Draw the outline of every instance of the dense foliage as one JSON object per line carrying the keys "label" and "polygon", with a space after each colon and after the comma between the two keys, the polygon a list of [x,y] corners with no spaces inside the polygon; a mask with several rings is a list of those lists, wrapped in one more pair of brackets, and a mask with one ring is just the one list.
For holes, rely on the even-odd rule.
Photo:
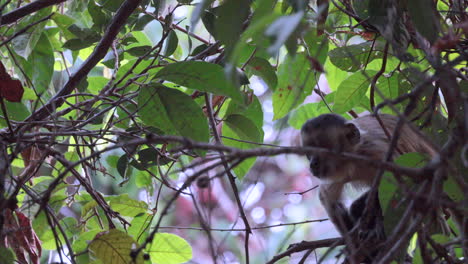
{"label": "dense foliage", "polygon": [[[431,160],[415,153],[402,156],[376,181],[384,214],[388,249],[378,257],[384,263],[409,258],[412,263],[460,263],[468,258],[468,208],[467,204],[468,128],[468,2],[461,0],[382,0],[282,0],[167,1],[144,0],[52,0],[20,1],[2,0],[0,6],[0,255],[1,263],[185,263],[278,263],[289,258],[312,262],[323,260],[335,263],[341,239],[319,235],[315,226],[322,221],[313,187],[303,154],[328,150],[298,148],[297,131],[306,120],[319,114],[333,112],[350,119],[364,113],[390,113],[418,127],[421,138],[437,148],[439,155]],[[432,227],[441,207],[461,213],[462,226],[454,224],[453,217],[448,220],[450,233]],[[364,166],[379,166],[393,161],[371,161],[361,157],[353,157]]]}

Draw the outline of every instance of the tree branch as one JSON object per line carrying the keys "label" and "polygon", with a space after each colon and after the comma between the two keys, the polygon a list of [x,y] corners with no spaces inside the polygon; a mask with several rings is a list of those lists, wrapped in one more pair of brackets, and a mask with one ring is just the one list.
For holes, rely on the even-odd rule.
{"label": "tree branch", "polygon": [[340,238],[333,238],[329,239],[326,239],[314,241],[303,241],[299,243],[290,245],[290,247],[285,251],[275,256],[269,261],[268,260],[267,264],[271,264],[275,263],[281,259],[285,257],[289,256],[293,253],[302,252],[300,251],[309,250],[314,250],[318,248],[327,247],[332,247],[336,246],[341,245],[343,244],[343,240]]}
{"label": "tree branch", "polygon": [[70,78],[64,86],[54,97],[49,100],[50,101],[32,114],[24,121],[27,123],[33,121],[41,120],[53,113],[55,109],[61,106],[65,100],[63,96],[70,94],[76,86],[96,65],[106,54],[116,36],[129,17],[137,7],[141,0],[126,0],[121,6],[114,17],[101,40],[96,47],[93,52],[80,67]]}
{"label": "tree branch", "polygon": [[26,5],[25,5],[10,12],[6,14],[1,17],[0,25],[4,25],[12,23],[20,19],[44,8],[53,5],[59,4],[66,1],[67,0],[38,0]]}
{"label": "tree branch", "polygon": [[[243,205],[240,198],[239,193],[237,186],[235,182],[235,178],[231,171],[228,169],[229,167],[223,152],[219,150],[219,154],[226,172],[230,184],[238,207],[241,218],[245,226],[245,242],[244,246],[246,262],[248,264],[250,263],[249,254],[249,246],[248,248],[249,237],[252,232],[251,228],[244,210]],[[208,115],[209,120],[212,128],[215,140],[217,145],[223,145],[219,134],[217,130],[216,122],[214,117],[212,105],[211,101],[213,96],[205,95],[206,107]]]}

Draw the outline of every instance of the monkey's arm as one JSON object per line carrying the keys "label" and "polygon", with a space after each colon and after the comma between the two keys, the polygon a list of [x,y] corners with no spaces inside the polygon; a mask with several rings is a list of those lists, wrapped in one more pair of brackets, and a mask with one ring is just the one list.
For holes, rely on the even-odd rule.
{"label": "monkey's arm", "polygon": [[383,217],[378,197],[374,199],[369,200],[369,192],[366,192],[352,203],[349,211],[350,217],[353,223],[353,227],[349,231],[348,235],[353,244],[350,248],[347,244],[347,256],[350,260],[359,261],[356,263],[371,263],[379,253],[381,248],[380,246],[385,239],[386,238],[384,230]]}
{"label": "monkey's arm", "polygon": [[[350,209],[350,213],[354,223],[357,224],[359,220],[361,220],[360,229],[363,233],[360,235],[364,239],[369,239],[377,242],[381,242],[386,238],[385,234],[383,220],[383,215],[378,196],[373,200],[369,201],[370,205],[367,205],[367,201],[369,196],[369,192],[366,192],[352,203]],[[366,212],[366,208],[368,209]]]}
{"label": "monkey's arm", "polygon": [[322,184],[320,187],[319,197],[323,206],[324,206],[330,219],[337,228],[341,235],[344,236],[353,228],[354,224],[352,217],[349,213],[347,209],[341,201],[341,196],[343,189],[343,184],[339,183],[334,183],[330,184]]}

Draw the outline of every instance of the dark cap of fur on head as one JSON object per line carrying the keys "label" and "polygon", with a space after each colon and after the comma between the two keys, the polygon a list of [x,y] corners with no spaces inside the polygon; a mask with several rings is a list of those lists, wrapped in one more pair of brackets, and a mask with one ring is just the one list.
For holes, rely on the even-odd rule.
{"label": "dark cap of fur on head", "polygon": [[314,130],[335,126],[342,126],[346,123],[346,119],[338,115],[334,114],[323,114],[315,118],[309,120],[302,126],[301,131],[307,133],[312,131],[310,130]]}

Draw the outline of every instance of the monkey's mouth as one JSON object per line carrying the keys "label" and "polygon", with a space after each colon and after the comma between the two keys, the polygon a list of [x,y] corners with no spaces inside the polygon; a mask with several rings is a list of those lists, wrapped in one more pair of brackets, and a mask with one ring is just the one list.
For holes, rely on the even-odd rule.
{"label": "monkey's mouth", "polygon": [[336,160],[329,160],[326,158],[318,156],[313,156],[309,158],[310,165],[309,163],[310,169],[310,170],[314,176],[318,178],[323,180],[325,179],[329,179],[330,177],[334,177],[334,174],[344,165],[342,164],[337,164]]}
{"label": "monkey's mouth", "polygon": [[326,177],[328,170],[325,166],[317,166],[312,168],[311,167],[311,171],[314,176],[320,179],[326,178]]}
{"label": "monkey's mouth", "polygon": [[326,162],[321,162],[317,164],[311,164],[310,169],[310,170],[315,177],[322,180],[330,179],[335,177],[336,175],[340,170],[341,166],[337,166],[336,164]]}

